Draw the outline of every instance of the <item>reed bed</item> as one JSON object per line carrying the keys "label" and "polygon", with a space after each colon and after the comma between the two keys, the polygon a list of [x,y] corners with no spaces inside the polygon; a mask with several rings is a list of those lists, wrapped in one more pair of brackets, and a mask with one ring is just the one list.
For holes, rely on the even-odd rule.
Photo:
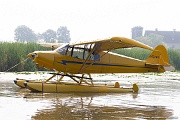
{"label": "reed bed", "polygon": [[7,71],[8,69],[21,62],[18,66],[13,68],[14,69],[8,70],[12,72],[17,71],[17,72],[24,71],[35,71],[39,69],[33,62],[32,60],[28,59],[27,61],[23,62],[26,58],[27,60],[27,54],[34,51],[43,50],[48,50],[48,48],[43,47],[38,44],[34,43],[20,43],[16,42],[12,43],[6,42],[0,42],[0,71],[3,72]]}
{"label": "reed bed", "polygon": [[178,49],[168,49],[169,60],[171,65],[175,67],[176,70],[180,70],[180,50]]}
{"label": "reed bed", "polygon": [[129,49],[125,48],[127,49],[117,49],[113,51],[111,52],[113,52],[127,56],[142,60],[144,60],[150,55],[151,51],[149,50],[147,50],[139,48],[127,48]]}

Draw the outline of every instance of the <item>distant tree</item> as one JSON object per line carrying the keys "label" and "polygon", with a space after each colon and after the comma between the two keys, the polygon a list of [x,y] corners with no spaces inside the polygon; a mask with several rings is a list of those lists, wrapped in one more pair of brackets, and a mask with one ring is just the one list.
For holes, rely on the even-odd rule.
{"label": "distant tree", "polygon": [[44,42],[44,38],[41,33],[37,33],[36,35],[37,37],[37,41],[40,42]]}
{"label": "distant tree", "polygon": [[165,43],[163,41],[163,36],[151,33],[152,34],[150,34],[147,36],[143,36],[136,38],[136,40],[148,45],[152,47],[155,47],[160,44],[164,44],[165,46]]}
{"label": "distant tree", "polygon": [[70,32],[67,28],[66,26],[60,26],[57,31],[57,39],[59,43],[69,43],[71,39],[70,36]]}
{"label": "distant tree", "polygon": [[55,30],[49,29],[47,30],[42,34],[44,41],[48,43],[52,43],[56,42],[56,32],[54,31]]}
{"label": "distant tree", "polygon": [[20,42],[36,42],[37,40],[36,34],[32,31],[33,30],[28,27],[24,25],[20,25],[22,26],[18,26],[15,30],[14,32],[15,38],[14,36],[15,41]]}

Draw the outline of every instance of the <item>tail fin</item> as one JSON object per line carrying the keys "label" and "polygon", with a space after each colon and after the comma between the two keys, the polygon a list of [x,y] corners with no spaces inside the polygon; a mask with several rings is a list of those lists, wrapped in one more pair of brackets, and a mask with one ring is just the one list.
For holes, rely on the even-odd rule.
{"label": "tail fin", "polygon": [[145,61],[146,61],[146,64],[159,65],[166,66],[170,66],[168,58],[168,56],[166,48],[162,45],[158,45],[149,56]]}

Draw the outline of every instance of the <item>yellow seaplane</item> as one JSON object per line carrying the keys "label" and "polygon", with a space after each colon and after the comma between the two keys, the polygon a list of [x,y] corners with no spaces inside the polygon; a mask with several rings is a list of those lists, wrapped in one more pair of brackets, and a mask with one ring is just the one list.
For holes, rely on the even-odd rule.
{"label": "yellow seaplane", "polygon": [[[94,84],[93,81],[92,74],[125,73],[136,73],[159,72],[165,72],[165,66],[170,66],[167,52],[166,48],[162,45],[158,45],[157,47],[153,48],[149,46],[134,40],[122,37],[112,37],[107,39],[99,40],[88,42],[84,42],[72,44],[66,44],[62,45],[56,49],[52,51],[34,51],[33,53],[29,53],[28,57],[32,59],[39,67],[43,67],[47,69],[58,71],[49,78],[43,81],[31,80],[31,81],[20,79],[15,80],[16,84],[21,87],[26,87],[32,91],[47,92],[51,93],[68,92],[105,93],[110,93],[133,92],[138,92],[139,87],[135,84],[133,84],[132,88],[124,88],[120,86],[119,82],[115,82],[114,85],[104,85]],[[123,48],[131,48],[133,47],[137,47],[150,50],[152,52],[146,60],[141,60],[111,52],[113,50]],[[64,76],[71,78],[74,82],[63,82],[62,80]],[[60,75],[59,79],[52,83],[51,79],[58,75]]]}

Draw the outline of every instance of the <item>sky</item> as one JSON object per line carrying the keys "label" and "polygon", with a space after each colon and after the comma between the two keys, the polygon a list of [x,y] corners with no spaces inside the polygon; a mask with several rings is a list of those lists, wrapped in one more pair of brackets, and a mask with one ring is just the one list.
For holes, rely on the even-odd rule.
{"label": "sky", "polygon": [[14,31],[17,27],[21,25],[25,25],[32,29],[36,33],[43,33],[48,29],[57,30],[61,26],[66,26],[70,31],[71,40],[76,42],[80,41],[84,41],[100,39],[106,38],[108,37],[119,36],[131,38],[131,28],[137,26],[142,26],[146,30],[155,30],[156,27],[158,30],[169,31],[176,29],[176,31],[180,31],[180,9],[179,0],[0,0],[0,41],[14,41]]}

